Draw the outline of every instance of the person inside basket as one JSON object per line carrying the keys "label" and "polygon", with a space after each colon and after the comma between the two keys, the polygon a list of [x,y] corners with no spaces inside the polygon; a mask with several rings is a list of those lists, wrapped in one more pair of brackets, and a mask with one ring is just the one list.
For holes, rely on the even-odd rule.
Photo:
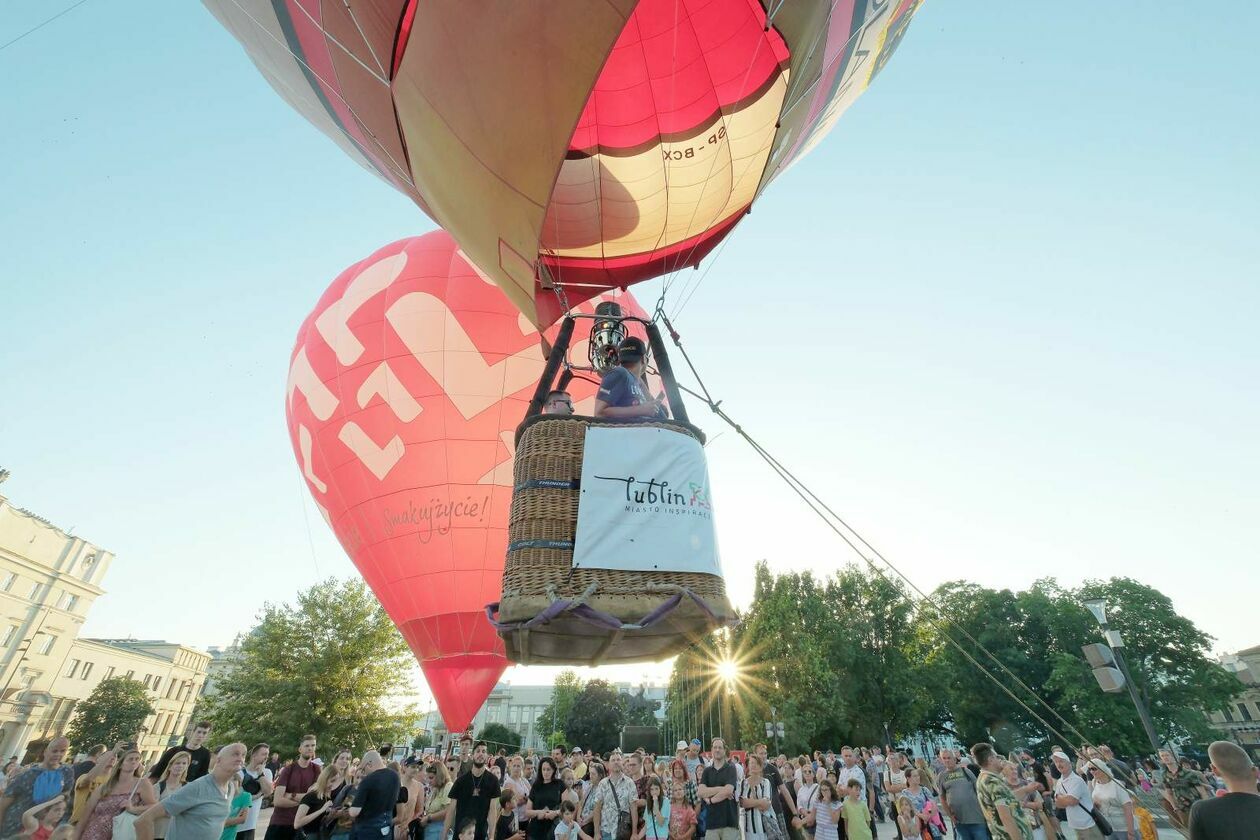
{"label": "person inside basket", "polygon": [[567,391],[561,390],[552,390],[548,395],[544,404],[543,413],[549,415],[570,416],[574,414],[574,409],[571,395]]}
{"label": "person inside basket", "polygon": [[644,380],[646,347],[641,338],[630,336],[623,340],[618,347],[619,367],[615,367],[603,376],[595,403],[594,416],[600,418],[662,418],[668,415],[662,403],[664,393],[652,399]]}

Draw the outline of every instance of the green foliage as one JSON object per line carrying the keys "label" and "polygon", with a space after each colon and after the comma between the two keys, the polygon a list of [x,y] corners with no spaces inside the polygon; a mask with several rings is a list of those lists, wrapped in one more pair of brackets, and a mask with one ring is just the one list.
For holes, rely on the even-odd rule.
{"label": "green foliage", "polygon": [[476,740],[483,740],[487,741],[492,754],[500,748],[506,748],[509,753],[519,750],[523,738],[515,731],[500,723],[493,722],[485,725],[476,736]]}
{"label": "green foliage", "polygon": [[429,732],[420,732],[411,739],[411,747],[413,750],[420,751],[433,746],[433,741]]}
{"label": "green foliage", "polygon": [[551,701],[537,717],[538,725],[544,728],[548,727],[556,731],[563,730],[565,722],[584,685],[577,673],[571,670],[565,670],[558,673],[553,687]]}
{"label": "green foliage", "polygon": [[598,752],[607,752],[618,746],[621,731],[625,724],[625,709],[624,700],[614,687],[605,680],[595,679],[584,686],[563,722],[563,731],[573,743]]}
{"label": "green foliage", "polygon": [[546,739],[547,747],[549,750],[559,746],[567,746],[568,742],[565,733],[562,731],[557,731],[550,734]]}
{"label": "green foliage", "polygon": [[387,615],[362,580],[328,580],[299,593],[296,605],[265,605],[258,624],[241,641],[237,666],[220,680],[218,692],[208,701],[206,714],[214,723],[216,740],[254,743],[265,740],[283,754],[293,755],[303,734],[314,733],[326,750],[348,748],[358,752],[393,739],[397,733],[407,731],[416,716],[410,707],[388,708],[387,698],[410,691],[411,652]]}
{"label": "green foliage", "polygon": [[[765,739],[764,723],[775,718],[785,725],[781,749],[789,754],[810,748],[883,742],[885,722],[894,740],[919,732],[949,732],[966,744],[988,739],[1004,751],[1023,745],[1108,743],[1121,754],[1147,753],[1150,749],[1128,695],[1101,693],[1080,651],[1084,644],[1102,641],[1099,628],[1081,603],[1089,597],[1106,597],[1112,629],[1121,631],[1133,679],[1149,703],[1163,739],[1209,740],[1204,711],[1221,709],[1242,687],[1210,657],[1210,638],[1177,612],[1164,594],[1127,578],[1091,581],[1072,591],[1046,579],[1024,591],[994,590],[963,581],[944,584],[933,594],[942,611],[911,600],[901,584],[853,565],[822,581],[805,572],[773,575],[764,562],[756,568],[754,600],[739,626],[695,645],[676,659],[668,692],[666,734],[669,741],[725,734],[745,746]],[[741,664],[732,702],[714,666],[728,656]],[[1032,708],[1032,714],[977,669],[954,641]],[[1067,722],[1036,702],[1020,682],[1039,693]],[[982,653],[968,635],[992,652],[1005,671]]]}
{"label": "green foliage", "polygon": [[86,751],[97,743],[112,747],[116,742],[137,740],[139,729],[155,710],[142,683],[125,677],[114,677],[101,681],[86,699],[75,705],[75,715],[68,728],[66,735],[75,751]]}

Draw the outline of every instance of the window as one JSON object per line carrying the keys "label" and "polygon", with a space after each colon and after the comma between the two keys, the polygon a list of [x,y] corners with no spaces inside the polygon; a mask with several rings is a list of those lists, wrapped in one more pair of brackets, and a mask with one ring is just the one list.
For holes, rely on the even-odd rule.
{"label": "window", "polygon": [[162,677],[158,676],[154,677],[152,689],[155,693],[159,691],[160,686]]}
{"label": "window", "polygon": [[87,662],[83,664],[83,668],[80,675],[80,679],[87,680],[93,668],[93,663]]}
{"label": "window", "polygon": [[178,681],[172,680],[168,685],[166,695],[166,699],[172,699],[175,691],[178,685]]}
{"label": "window", "polygon": [[69,660],[69,664],[64,675],[67,678],[73,678],[78,671],[81,661],[81,660],[73,658]]}
{"label": "window", "polygon": [[151,687],[152,675],[146,674],[143,680],[143,684],[146,689]]}
{"label": "window", "polygon": [[1251,721],[1253,718],[1245,703],[1238,703],[1237,707],[1241,716],[1243,721]]}
{"label": "window", "polygon": [[0,641],[0,646],[6,647],[12,643],[18,632],[18,627],[15,625],[9,625],[4,634],[3,641]]}
{"label": "window", "polygon": [[16,573],[10,572],[4,576],[3,580],[0,584],[4,591],[10,591],[11,588],[16,581],[17,577]]}
{"label": "window", "polygon": [[104,679],[110,679],[114,677],[115,671],[115,666],[108,666],[105,674]]}
{"label": "window", "polygon": [[135,671],[133,670],[128,670],[126,673],[125,677],[128,679],[133,679],[134,677]]}
{"label": "window", "polygon": [[41,588],[41,584],[37,582],[38,583],[33,583],[27,597],[31,600],[36,600],[40,594]]}
{"label": "window", "polygon": [[63,610],[72,611],[76,608],[79,601],[79,596],[68,592],[66,592],[63,597],[61,606]]}
{"label": "window", "polygon": [[38,649],[38,653],[42,655],[48,655],[52,650],[58,640],[58,637],[54,635],[47,635],[44,638]]}

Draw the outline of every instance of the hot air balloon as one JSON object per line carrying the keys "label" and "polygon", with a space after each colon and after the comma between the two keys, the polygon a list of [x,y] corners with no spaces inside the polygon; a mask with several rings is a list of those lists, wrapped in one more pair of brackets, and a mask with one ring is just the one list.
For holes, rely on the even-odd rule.
{"label": "hot air balloon", "polygon": [[[545,367],[540,333],[484,274],[470,264],[449,235],[438,231],[387,245],[339,275],[300,328],[290,364],[286,403],[289,432],[302,474],[319,510],[418,658],[448,728],[456,732],[466,727],[508,664],[501,641],[486,616],[485,605],[498,600],[506,550],[516,430]],[[576,378],[568,385],[578,411],[590,412],[596,385]],[[617,292],[602,296],[634,314],[644,314],[630,296]]]}
{"label": "hot air balloon", "polygon": [[204,0],[282,97],[357,160],[408,196],[443,227],[533,323],[550,324],[573,304],[605,291],[696,264],[730,232],[769,183],[819,142],[893,54],[921,0],[478,0],[359,0],[324,4],[310,0]]}

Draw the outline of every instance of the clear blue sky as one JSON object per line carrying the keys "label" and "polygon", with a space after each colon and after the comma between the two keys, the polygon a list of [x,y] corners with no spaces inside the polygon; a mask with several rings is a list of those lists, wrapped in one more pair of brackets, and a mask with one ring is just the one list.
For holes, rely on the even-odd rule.
{"label": "clear blue sky", "polygon": [[[1260,186],[1257,159],[1260,6],[1237,3],[1225,13],[1185,3],[1114,6],[928,1],[887,70],[820,148],[774,185],[720,256],[677,323],[709,385],[729,410],[925,588],[956,577],[1018,588],[1049,574],[1072,586],[1091,576],[1130,575],[1161,588],[1226,650],[1260,643],[1254,615],[1260,520],[1260,345],[1257,341]],[[5,129],[0,135],[0,330],[0,463],[13,471],[5,495],[118,554],[87,628],[91,634],[163,637],[199,645],[228,643],[266,600],[284,600],[321,576],[354,572],[306,498],[284,429],[283,399],[287,360],[297,326],[338,271],[386,242],[432,228],[431,222],[287,109],[206,11],[192,3],[91,1],[0,53]],[[747,602],[752,564],[825,572],[852,558],[733,436],[707,421],[724,561],[736,601]],[[38,23],[64,4],[17,0],[0,9],[0,44]]]}

